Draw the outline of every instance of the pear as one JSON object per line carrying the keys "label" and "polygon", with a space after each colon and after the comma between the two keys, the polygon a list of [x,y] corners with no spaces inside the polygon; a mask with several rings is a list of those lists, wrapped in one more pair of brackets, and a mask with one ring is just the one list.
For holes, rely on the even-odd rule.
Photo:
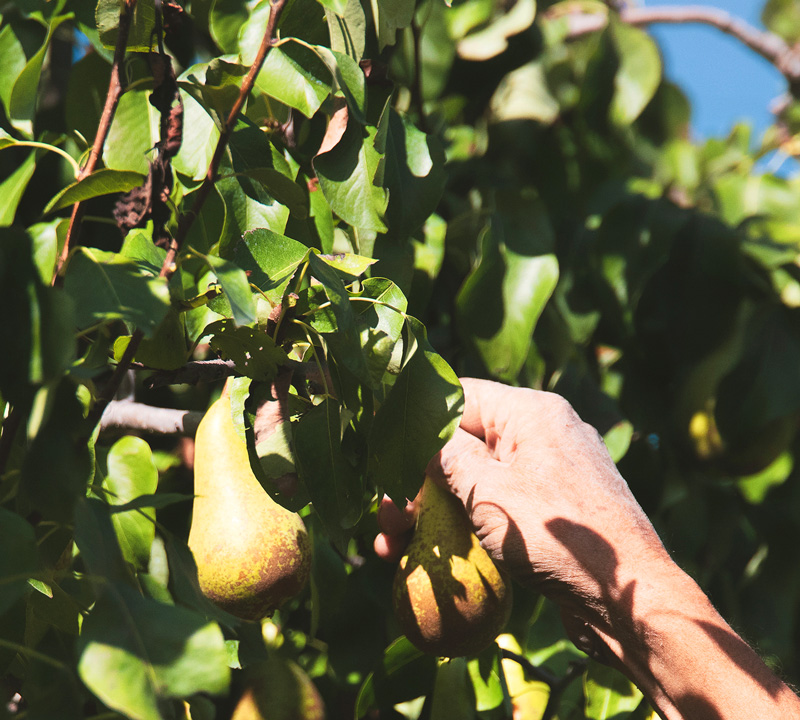
{"label": "pear", "polygon": [[309,577],[311,548],[308,534],[301,518],[277,503],[268,495],[252,472],[246,445],[234,429],[229,395],[225,392],[209,409],[198,426],[195,444],[195,497],[188,543],[196,561],[200,586],[204,594],[228,612],[245,620],[260,620],[303,589]]}
{"label": "pear", "polygon": [[230,720],[325,720],[326,713],[322,697],[311,679],[296,663],[272,655],[261,665],[255,667],[247,686],[235,708]]}
{"label": "pear", "polygon": [[406,553],[401,559],[394,579],[393,600],[395,614],[404,633],[415,646],[426,653],[446,657],[473,656],[488,646],[506,625],[511,608],[511,587],[479,542],[463,507],[455,497],[426,477],[417,500],[418,512],[416,528]]}

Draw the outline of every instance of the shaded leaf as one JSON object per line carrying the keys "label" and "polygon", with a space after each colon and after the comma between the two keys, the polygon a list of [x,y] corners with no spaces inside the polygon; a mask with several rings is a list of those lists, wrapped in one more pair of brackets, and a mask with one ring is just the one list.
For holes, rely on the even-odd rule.
{"label": "shaded leaf", "polygon": [[109,707],[135,720],[161,720],[159,701],[169,698],[184,698],[199,692],[221,694],[227,690],[230,678],[224,639],[220,627],[188,609],[163,604],[143,597],[125,585],[109,583],[83,624],[79,646],[78,672],[85,685]]}
{"label": "shaded leaf", "polygon": [[215,255],[204,255],[195,251],[196,255],[204,260],[217,278],[230,305],[234,321],[239,325],[247,325],[255,322],[256,316],[255,303],[248,279],[244,271],[232,262]]}
{"label": "shaded leaf", "polygon": [[636,709],[642,701],[642,693],[624,676],[618,671],[600,663],[590,661],[584,676],[585,707],[586,717],[592,720],[611,720]]}
{"label": "shaded leaf", "polygon": [[210,337],[209,342],[212,348],[225,359],[233,360],[238,373],[258,381],[267,382],[275,378],[279,366],[286,363],[287,357],[284,351],[276,346],[272,338],[263,331],[256,328],[237,326],[230,320],[219,320],[207,326],[205,331]]}
{"label": "shaded leaf", "polygon": [[121,319],[141,329],[147,337],[151,337],[169,311],[169,293],[166,280],[143,275],[135,263],[116,254],[91,248],[79,247],[73,254],[67,267],[64,288],[75,304],[77,326],[82,329],[98,323]]}
{"label": "shaded leaf", "polygon": [[342,452],[342,424],[341,407],[336,400],[326,399],[318,405],[303,414],[299,420],[293,424],[293,436],[300,479],[304,484],[315,510],[325,527],[328,535],[341,549],[348,530],[358,522],[362,513],[362,485],[360,475]]}
{"label": "shaded leaf", "polygon": [[365,138],[361,125],[351,118],[344,133],[338,143],[330,150],[315,157],[313,163],[319,179],[321,188],[333,211],[346,222],[362,230],[385,232],[387,228],[382,219],[386,211],[388,200],[387,192],[376,183],[381,155],[375,146],[375,128],[367,129]]}
{"label": "shaded leaf", "polygon": [[402,369],[384,402],[376,413],[369,437],[369,472],[374,482],[399,504],[403,504],[406,498],[413,498],[421,486],[426,465],[451,436],[458,424],[463,402],[463,393],[455,373],[439,355],[434,352],[428,342],[425,329],[419,321],[409,317],[408,324],[410,346]]}
{"label": "shaded leaf", "polygon": [[380,49],[382,50],[389,45],[393,45],[396,41],[396,31],[409,26],[412,22],[415,5],[413,0],[371,0],[372,12],[376,28]]}
{"label": "shaded leaf", "polygon": [[[153,0],[138,0],[135,6],[127,41],[127,50],[137,52],[147,52],[151,50],[154,39],[155,15],[155,5]],[[99,0],[95,12],[97,28],[99,33],[100,42],[106,47],[112,49],[116,47],[117,42],[120,14],[124,4],[123,0]]]}
{"label": "shaded leaf", "polygon": [[0,508],[0,615],[6,612],[16,600],[28,591],[28,579],[40,569],[40,559],[33,527],[20,516],[4,508]]}
{"label": "shaded leaf", "polygon": [[264,292],[271,303],[276,306],[280,302],[293,275],[308,254],[308,248],[303,244],[265,228],[248,231],[237,245],[234,254],[235,262],[248,274],[250,282]]}

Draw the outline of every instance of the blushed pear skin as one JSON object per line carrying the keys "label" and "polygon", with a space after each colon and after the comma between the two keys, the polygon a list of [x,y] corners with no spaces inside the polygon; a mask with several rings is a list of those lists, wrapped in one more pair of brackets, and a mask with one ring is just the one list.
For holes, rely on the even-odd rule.
{"label": "blushed pear skin", "polygon": [[204,594],[223,609],[243,619],[257,621],[267,616],[288,599],[298,594],[307,583],[311,565],[311,545],[304,523],[298,515],[282,507],[268,495],[252,472],[246,446],[235,430],[231,414],[231,401],[226,391],[210,408],[198,426],[195,444],[195,497],[188,543],[196,561],[200,586]]}
{"label": "blushed pear skin", "polygon": [[418,513],[416,529],[405,554],[401,559],[394,579],[393,600],[395,614],[403,632],[416,647],[426,653],[442,657],[474,656],[486,648],[503,629],[511,612],[512,598],[511,588],[500,571],[482,547],[459,500],[426,477],[417,501]]}

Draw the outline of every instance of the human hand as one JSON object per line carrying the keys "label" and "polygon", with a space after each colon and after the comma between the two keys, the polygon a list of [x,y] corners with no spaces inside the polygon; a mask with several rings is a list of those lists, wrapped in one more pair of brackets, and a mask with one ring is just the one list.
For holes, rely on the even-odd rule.
{"label": "human hand", "polygon": [[[608,605],[620,599],[632,577],[631,566],[642,572],[644,565],[672,564],[656,533],[613,463],[597,431],[580,419],[565,399],[551,393],[511,387],[483,380],[464,379],[465,409],[460,428],[442,451],[431,461],[427,474],[450,489],[463,503],[485,550],[520,581],[534,586],[560,604],[569,614],[588,619],[598,613],[606,614]],[[403,513],[388,500],[381,506],[380,519],[384,532],[376,538],[376,552],[386,559],[396,559],[402,552],[408,528],[413,524],[413,505]]]}
{"label": "human hand", "polygon": [[[800,701],[726,624],[697,585],[672,560],[614,464],[597,432],[581,420],[564,399],[552,393],[509,387],[482,380],[464,379],[465,409],[459,430],[426,469],[429,476],[449,489],[462,501],[485,550],[520,581],[536,588],[560,605],[567,632],[577,646],[592,656],[618,668],[634,681],[664,719],[741,720],[753,717],[774,720],[800,716]],[[402,512],[386,500],[378,513],[383,532],[376,537],[375,551],[386,559],[399,559],[413,524],[413,503]]]}

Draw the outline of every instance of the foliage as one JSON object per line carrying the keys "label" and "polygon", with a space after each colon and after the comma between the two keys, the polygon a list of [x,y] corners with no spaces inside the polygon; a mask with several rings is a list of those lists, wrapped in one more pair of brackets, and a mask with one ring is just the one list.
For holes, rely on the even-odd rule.
{"label": "foliage", "polygon": [[[288,0],[277,14],[267,0],[172,3],[21,0],[2,7],[0,32],[0,275],[6,301],[0,320],[3,354],[0,364],[0,664],[4,717],[229,718],[249,670],[279,658],[311,676],[333,717],[510,718],[513,656],[532,674],[519,680],[548,718],[649,718],[647,704],[623,676],[586,660],[566,639],[553,606],[519,587],[509,628],[514,651],[443,663],[422,655],[399,634],[389,606],[393,569],[373,557],[376,499],[383,492],[400,502],[418,491],[428,461],[458,423],[462,397],[456,376],[477,375],[562,393],[603,434],[623,473],[680,563],[708,590],[724,615],[796,684],[800,678],[797,636],[800,586],[791,539],[800,533],[797,424],[800,413],[799,180],[763,171],[762,158],[779,147],[792,152],[800,105],[790,98],[760,144],[740,125],[726,139],[689,140],[690,106],[679,89],[663,79],[658,49],[651,37],[595,1],[579,5],[608,19],[599,31],[572,36],[567,3],[477,0]],[[236,373],[234,421],[248,444],[254,470],[267,491],[304,515],[314,541],[311,587],[260,627],[234,620],[201,596],[187,539],[193,489],[185,437],[116,435],[97,421],[130,366],[136,400],[155,406],[204,411],[218,387],[175,380],[187,362],[226,359]],[[258,435],[258,410],[286,365],[295,370],[288,416],[269,438]],[[763,16],[770,30],[794,43],[800,3],[769,0]],[[248,94],[248,74],[273,18],[277,23],[270,51]],[[107,136],[90,153],[116,81],[122,92]],[[276,489],[288,469],[299,474],[299,490],[291,500]]]}

